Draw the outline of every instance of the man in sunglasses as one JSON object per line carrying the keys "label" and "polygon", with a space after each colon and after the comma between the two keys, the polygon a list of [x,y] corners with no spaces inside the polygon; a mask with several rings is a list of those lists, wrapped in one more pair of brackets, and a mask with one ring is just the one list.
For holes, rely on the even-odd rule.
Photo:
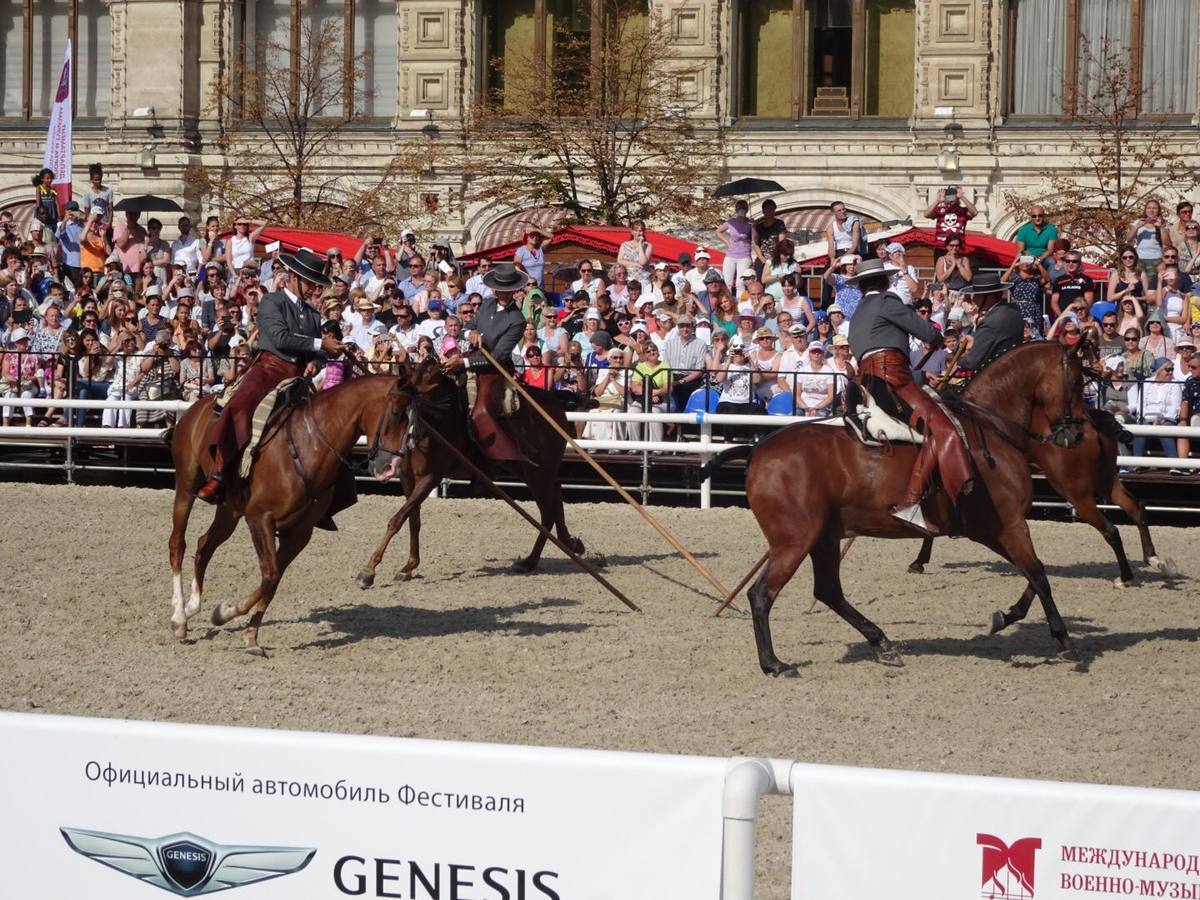
{"label": "man in sunglasses", "polygon": [[1066,273],[1056,278],[1052,283],[1050,304],[1053,318],[1057,319],[1063,311],[1081,298],[1090,306],[1095,298],[1095,285],[1093,280],[1083,272],[1082,258],[1077,251],[1069,250],[1064,254],[1063,263]]}
{"label": "man in sunglasses", "polygon": [[1049,221],[1045,208],[1040,205],[1033,205],[1030,210],[1030,220],[1023,225],[1018,230],[1014,239],[1016,243],[1016,256],[1031,255],[1039,262],[1052,254],[1054,241],[1058,238],[1057,226]]}

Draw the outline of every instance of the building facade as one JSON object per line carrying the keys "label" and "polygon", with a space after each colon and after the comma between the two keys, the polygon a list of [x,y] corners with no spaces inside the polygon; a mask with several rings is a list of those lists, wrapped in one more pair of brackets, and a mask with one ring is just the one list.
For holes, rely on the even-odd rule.
{"label": "building facade", "polygon": [[[1122,48],[1142,92],[1141,121],[1177,132],[1176,150],[1200,157],[1197,109],[1200,5],[1193,0],[648,0],[649,11],[667,18],[675,54],[690,61],[678,87],[697,104],[699,124],[724,127],[729,177],[771,176],[787,188],[774,199],[792,222],[818,225],[833,198],[876,220],[918,219],[939,186],[959,182],[980,210],[974,226],[1008,237],[1021,221],[1004,203],[1005,193],[1034,191],[1050,174],[1077,168],[1071,142],[1087,135],[1066,113],[1072,98],[1102,79],[1081,48],[1107,41]],[[595,34],[606,0],[0,0],[0,209],[28,202],[42,154],[46,120],[68,36],[76,59],[75,181],[82,191],[88,162],[102,160],[119,194],[152,193],[181,198],[193,214],[216,212],[185,175],[190,165],[220,166],[212,84],[260,34],[293,41],[302,22],[333,19],[343,26],[347,50],[371,53],[363,75],[365,121],[345,130],[330,163],[353,173],[384,165],[399,145],[428,134],[430,124],[450,126],[514,63],[532,57],[554,61],[562,30]],[[456,172],[422,172],[422,191],[436,207],[436,229],[468,249],[499,236],[512,212],[465,205]]]}

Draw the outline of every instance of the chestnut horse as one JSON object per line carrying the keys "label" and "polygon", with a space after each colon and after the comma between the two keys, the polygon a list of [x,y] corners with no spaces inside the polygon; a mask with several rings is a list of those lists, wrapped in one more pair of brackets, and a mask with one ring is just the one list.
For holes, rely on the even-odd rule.
{"label": "chestnut horse", "polygon": [[[1157,555],[1149,529],[1144,505],[1127,491],[1119,480],[1117,470],[1118,442],[1123,428],[1112,415],[1103,411],[1089,410],[1088,421],[1084,424],[1083,439],[1077,448],[1065,449],[1046,442],[1030,442],[1028,460],[1041,470],[1050,486],[1071,505],[1082,520],[1100,532],[1114,552],[1120,572],[1114,583],[1118,586],[1128,586],[1136,582],[1119,531],[1099,508],[1097,501],[1114,503],[1128,515],[1138,529],[1144,562],[1168,577],[1177,573],[1175,563]],[[931,556],[933,538],[925,536],[917,558],[907,568],[914,574],[922,573]],[[1038,422],[1035,427],[1044,427],[1044,422]]]}
{"label": "chestnut horse", "polygon": [[[353,379],[301,402],[266,438],[260,446],[248,483],[236,478],[228,484],[225,499],[217,506],[212,524],[197,542],[190,598],[185,606],[182,593],[182,568],[188,521],[198,489],[213,461],[206,441],[213,414],[213,398],[205,398],[188,409],[170,436],[176,481],[172,530],[169,545],[173,585],[171,621],[176,638],[187,637],[187,620],[200,610],[206,569],[216,549],[231,536],[240,518],[245,517],[260,564],[261,584],[240,602],[226,602],[214,608],[211,621],[218,626],[254,610],[243,634],[248,652],[266,655],[257,642],[258,627],[287,567],[309,542],[314,527],[328,511],[336,482],[350,464],[349,456],[358,437],[365,435],[374,448],[401,446],[407,426],[402,410],[409,397],[403,389],[408,373],[398,376],[372,376]],[[396,474],[395,459],[377,452],[368,462],[371,473],[382,482]]]}
{"label": "chestnut horse", "polygon": [[[394,463],[407,500],[391,518],[381,540],[356,577],[356,582],[364,591],[373,585],[378,567],[392,539],[407,521],[409,528],[409,557],[395,580],[409,580],[420,562],[420,512],[422,503],[444,478],[472,479],[472,474],[446,453],[424,432],[432,428],[469,456],[478,452],[468,433],[468,420],[463,393],[433,362],[416,366],[409,385],[410,401],[405,411],[411,430],[399,457],[383,456]],[[585,552],[583,543],[568,532],[558,472],[566,442],[532,409],[523,403],[510,418],[514,435],[530,463],[508,464],[528,488],[539,509],[542,526],[555,529],[558,538],[581,556]],[[526,388],[564,428],[569,429],[563,405],[555,393]],[[539,561],[547,540],[540,532],[528,556],[514,564],[516,571],[531,572]]]}
{"label": "chestnut horse", "polygon": [[[768,619],[774,601],[807,555],[813,557],[814,595],[861,633],[881,662],[899,666],[901,657],[882,631],[846,601],[841,585],[839,541],[849,535],[912,539],[914,532],[889,514],[906,486],[919,448],[912,445],[865,446],[844,428],[801,423],[780,430],[753,447],[735,447],[714,458],[701,472],[702,479],[729,458],[748,457],[745,494],[769,544],[767,565],[749,592],[759,662],[764,674],[796,675],[798,666],[780,661],[773,647]],[[1035,552],[1025,517],[1033,495],[1025,447],[1031,438],[1052,440],[1064,447],[1077,446],[1083,435],[1082,364],[1079,354],[1055,343],[1039,342],[1017,347],[989,366],[965,390],[958,413],[978,475],[974,490],[960,498],[957,522],[941,489],[934,491],[923,504],[925,517],[943,533],[954,531],[985,545],[1015,565],[1030,585],[1013,608],[993,615],[992,633],[1024,617],[1036,593],[1063,658],[1076,658],[1071,639],[1054,602],[1044,567]],[[1049,437],[1032,429],[1038,413],[1052,424]]]}

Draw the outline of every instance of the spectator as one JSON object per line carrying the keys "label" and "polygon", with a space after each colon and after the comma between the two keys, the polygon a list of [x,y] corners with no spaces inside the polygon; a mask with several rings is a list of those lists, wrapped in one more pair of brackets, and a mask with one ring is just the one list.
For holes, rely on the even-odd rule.
{"label": "spectator", "polygon": [[524,364],[521,374],[521,379],[524,384],[544,390],[553,390],[552,368],[546,365],[543,354],[537,343],[527,346],[524,352]]}
{"label": "spectator", "polygon": [[139,213],[135,211],[126,211],[124,219],[113,226],[113,244],[120,263],[120,271],[132,277],[140,271],[142,260],[146,257],[148,230],[138,223]]}
{"label": "spectator", "polygon": [[830,204],[832,217],[825,230],[827,256],[831,261],[850,254],[860,254],[866,242],[865,227],[861,219],[856,215],[849,214],[844,202],[838,200]]}
{"label": "spectator", "polygon": [[[53,361],[52,399],[66,399],[70,397],[77,374],[76,366],[80,342],[78,331],[65,330]],[[54,408],[46,410],[46,417],[50,424],[61,426],[67,425],[65,415]]]}
{"label": "spectator", "polygon": [[[8,334],[12,349],[0,356],[0,397],[34,398],[45,395],[45,380],[38,356],[30,352],[30,335],[24,327],[16,327]],[[6,405],[0,408],[3,425],[8,426],[13,407]],[[34,425],[34,410],[32,406],[23,407],[26,425]]]}
{"label": "spectator", "polygon": [[1184,334],[1176,344],[1176,356],[1173,361],[1175,365],[1175,371],[1186,378],[1189,371],[1188,365],[1192,357],[1196,351],[1195,340],[1188,334]]}
{"label": "spectator", "polygon": [[[1140,380],[1130,388],[1129,395],[1131,417],[1140,424],[1173,426],[1178,424],[1181,412],[1182,389],[1180,384],[1173,382],[1174,364],[1170,359],[1160,358],[1154,361],[1151,380]],[[1176,454],[1176,444],[1173,438],[1157,437],[1158,441],[1165,457],[1174,458]],[[1133,456],[1148,456],[1148,441],[1146,436],[1140,435],[1133,440]]]}
{"label": "spectator", "polygon": [[1143,215],[1131,224],[1129,230],[1129,239],[1137,251],[1140,269],[1148,275],[1155,275],[1163,254],[1164,246],[1171,244],[1161,212],[1161,204],[1152,198],[1145,203]]}
{"label": "spectator", "polygon": [[1014,238],[1016,245],[1016,257],[1030,255],[1039,264],[1054,253],[1053,246],[1058,237],[1057,226],[1049,221],[1044,206],[1037,204],[1030,208],[1030,220],[1019,228]]}
{"label": "spectator", "polygon": [[[1188,358],[1186,364],[1187,377],[1181,389],[1181,404],[1179,421],[1183,424],[1194,428],[1200,426],[1200,357],[1193,352]],[[1183,437],[1177,439],[1177,455],[1182,458],[1189,458],[1191,449],[1189,438]]]}
{"label": "spectator", "polygon": [[1095,298],[1095,286],[1093,280],[1083,272],[1081,255],[1074,251],[1068,251],[1063,258],[1066,273],[1053,281],[1051,287],[1051,314],[1056,318],[1060,316],[1063,310],[1069,307],[1077,300],[1082,297],[1089,307]]}
{"label": "spectator", "polygon": [[[848,337],[849,333],[850,324],[845,312],[839,303],[834,303],[827,311],[828,319],[830,326],[830,335],[829,340],[832,341],[833,336],[840,335]],[[826,348],[830,346],[829,342],[826,342]]]}
{"label": "spectator", "polygon": [[[649,341],[642,349],[642,355],[634,370],[634,376],[630,383],[630,390],[640,411],[656,413],[670,413],[670,370],[668,365],[662,361],[659,349]],[[651,422],[632,425],[629,430],[631,438],[654,442],[662,441],[664,436],[663,423]]]}
{"label": "spectator", "polygon": [[831,258],[831,264],[823,275],[823,279],[834,291],[834,302],[844,313],[847,319],[852,317],[862,299],[861,288],[847,280],[854,275],[860,258],[855,254],[847,254],[835,259]]}
{"label": "spectator", "polygon": [[60,216],[58,198],[53,186],[55,174],[50,168],[42,168],[33,179],[33,184],[35,191],[35,205],[42,215],[42,220],[53,229],[57,229]]}
{"label": "spectator", "polygon": [[711,322],[714,328],[722,328],[732,338],[737,329],[737,321],[739,313],[735,302],[724,282],[720,279],[720,275],[714,271],[710,273],[709,291]]}
{"label": "spectator", "polygon": [[[426,290],[426,262],[423,257],[416,255],[409,259],[409,276],[397,282],[396,286],[403,294],[406,300],[412,303],[421,292]],[[374,274],[375,266],[373,261],[370,266],[370,271]]]}
{"label": "spectator", "polygon": [[[436,298],[429,301],[426,319],[418,323],[418,333],[430,337],[434,342],[435,348],[440,346],[441,341],[445,334],[445,305],[441,300]],[[532,326],[533,322],[527,322],[527,329]]]}
{"label": "spectator", "polygon": [[1141,348],[1141,332],[1135,328],[1130,328],[1123,331],[1123,345],[1124,351],[1122,360],[1124,372],[1130,379],[1142,379],[1150,377],[1155,357],[1152,353]]}
{"label": "spectator", "polygon": [[[764,410],[753,400],[760,374],[750,363],[746,349],[740,342],[735,339],[730,341],[728,360],[722,368],[714,374],[720,390],[716,410],[717,414],[742,415],[758,415]],[[725,426],[724,435],[728,439],[737,435],[748,436],[751,430],[743,426]]]}
{"label": "spectator", "polygon": [[[582,398],[587,393],[588,379],[583,360],[582,346],[578,342],[572,341],[568,343],[567,352],[558,358],[555,377],[559,390],[570,392]],[[577,427],[576,434],[580,433]]]}
{"label": "spectator", "polygon": [[795,252],[793,243],[785,237],[772,243],[772,252],[766,256],[760,279],[765,288],[767,294],[779,301],[783,299],[782,280],[786,275],[793,274],[796,265],[793,257]]}
{"label": "spectator", "polygon": [[[598,412],[605,413],[624,412],[629,374],[625,352],[618,348],[610,347],[606,352],[606,366],[597,372],[593,395],[598,404]],[[612,421],[593,420],[588,422],[584,430],[585,437],[591,440],[606,441],[619,441],[626,438],[626,429],[623,423]]]}
{"label": "spectator", "polygon": [[1168,247],[1163,249],[1163,255],[1155,274],[1155,284],[1160,287],[1164,272],[1168,269],[1177,269],[1176,287],[1186,293],[1192,289],[1192,282],[1191,278],[1179,270],[1179,251],[1174,247]]}
{"label": "spectator", "polygon": [[1043,261],[1043,267],[1046,272],[1048,283],[1052,285],[1055,280],[1068,272],[1064,262],[1065,255],[1071,250],[1070,240],[1059,238],[1052,243],[1052,255]]}
{"label": "spectator", "polygon": [[524,244],[515,251],[513,258],[514,265],[529,276],[537,287],[543,287],[545,260],[544,251],[542,247],[544,239],[552,237],[552,232],[544,230],[530,222],[526,222],[530,229],[526,231]]}
{"label": "spectator", "polygon": [[66,205],[64,218],[56,228],[55,235],[60,248],[65,276],[73,286],[80,284],[80,270],[82,266],[81,251],[81,244],[85,231],[85,219],[78,202],[72,199]]}
{"label": "spectator", "polygon": [[650,273],[649,267],[652,261],[653,249],[652,245],[645,237],[645,223],[640,220],[634,220],[631,224],[631,237],[620,245],[617,255],[617,263],[625,269],[628,278],[648,282]]}
{"label": "spectator", "polygon": [[[91,328],[84,328],[81,333],[82,352],[78,360],[75,393],[76,399],[87,399],[102,400],[107,398],[113,368],[111,360],[100,341],[97,332]],[[74,423],[76,427],[83,427],[86,409],[76,409]],[[170,332],[162,331],[165,341],[169,342]]]}
{"label": "spectator", "polygon": [[1023,318],[1035,322],[1037,326],[1036,330],[1039,335],[1045,327],[1046,299],[1045,287],[1046,283],[1046,274],[1035,257],[1027,253],[1017,257],[1001,277],[1001,281],[1011,284],[1010,301],[1017,305]]}
{"label": "spectator", "polygon": [[735,215],[720,225],[716,230],[716,236],[726,244],[725,257],[721,267],[725,285],[735,285],[742,272],[752,269],[752,237],[753,225],[748,216],[749,203],[745,200],[740,198],[735,204]]}
{"label": "spectator", "polygon": [[[120,258],[106,240],[102,223],[93,212],[88,217],[81,230],[80,243],[80,260],[81,270],[93,272],[93,277],[104,272],[107,266],[115,263],[118,272],[121,264]],[[80,279],[75,288],[85,284],[81,271]],[[94,281],[86,285],[91,287]]]}
{"label": "spectator", "polygon": [[856,381],[857,375],[856,368],[850,354],[849,339],[844,335],[838,334],[833,337],[833,356],[826,362],[835,374],[834,382],[835,398],[835,410],[844,408],[844,399],[846,388],[851,381]]}
{"label": "spectator", "polygon": [[955,294],[971,283],[973,276],[973,271],[969,257],[963,250],[963,238],[957,235],[951,235],[946,238],[945,246],[946,252],[935,263],[934,273],[935,281],[944,287],[949,294],[947,299],[952,303]]}
{"label": "spectator", "polygon": [[921,288],[915,267],[906,264],[906,251],[904,246],[896,241],[886,244],[887,260],[899,270],[891,276],[890,290],[901,298],[906,305],[912,305],[916,298],[921,295]]}
{"label": "spectator", "polygon": [[1148,315],[1146,321],[1147,332],[1140,342],[1141,348],[1152,354],[1155,359],[1161,358],[1174,359],[1175,349],[1174,343],[1166,332],[1166,321],[1161,308],[1155,308]]}
{"label": "spectator", "polygon": [[723,330],[719,329],[712,333],[708,350],[705,354],[704,367],[709,374],[717,372],[726,364],[728,357],[729,335]]}
{"label": "spectator", "polygon": [[961,194],[960,185],[951,185],[938,190],[936,199],[924,212],[925,217],[936,220],[935,234],[942,245],[952,236],[964,238],[967,223],[977,215],[977,209]]}
{"label": "spectator", "polygon": [[1170,267],[1163,269],[1157,296],[1157,311],[1163,312],[1167,330],[1172,340],[1177,342],[1184,332],[1190,317],[1190,294],[1185,296],[1179,285],[1179,272],[1177,268]]}
{"label": "spectator", "polygon": [[754,224],[752,248],[754,259],[754,268],[756,277],[768,284],[764,276],[768,266],[775,267],[783,258],[791,264],[793,250],[782,251],[778,246],[786,240],[787,231],[786,224],[775,216],[777,207],[775,201],[766,198],[761,205],[763,218]]}
{"label": "spectator", "polygon": [[699,297],[707,291],[710,273],[716,272],[709,267],[710,254],[707,249],[702,246],[698,246],[693,253],[695,263],[694,267],[686,271],[684,278],[692,293]]}
{"label": "spectator", "polygon": [[662,359],[671,369],[672,387],[671,392],[673,405],[679,409],[684,409],[691,393],[699,386],[704,373],[706,345],[695,335],[695,320],[689,315],[685,314],[676,320],[674,333],[666,340],[662,349]]}
{"label": "spectator", "polygon": [[1190,219],[1185,223],[1181,223],[1182,231],[1182,238],[1175,246],[1179,252],[1179,262],[1181,270],[1194,280],[1200,279],[1200,222]]}
{"label": "spectator", "polygon": [[254,249],[255,243],[261,236],[268,224],[263,220],[252,220],[239,214],[235,219],[233,233],[225,243],[225,264],[228,270],[233,273],[239,273],[245,264],[254,257]]}
{"label": "spectator", "polygon": [[753,345],[748,344],[743,340],[741,345],[754,347],[748,352],[748,362],[760,373],[756,383],[756,398],[765,405],[779,390],[778,382],[773,373],[777,370],[780,355],[775,346],[775,334],[769,328],[761,327],[753,335]]}
{"label": "spectator", "polygon": [[1123,350],[1123,338],[1118,326],[1117,312],[1105,312],[1101,319],[1100,326],[1100,335],[1098,345],[1101,358],[1107,358],[1114,355],[1119,355]]}
{"label": "spectator", "polygon": [[[82,200],[82,207],[88,210],[95,209],[101,222],[106,226],[111,225],[114,203],[114,196],[111,188],[103,184],[103,165],[98,162],[90,164],[88,168],[89,180],[89,188],[84,194]],[[76,204],[77,210],[80,204]]]}

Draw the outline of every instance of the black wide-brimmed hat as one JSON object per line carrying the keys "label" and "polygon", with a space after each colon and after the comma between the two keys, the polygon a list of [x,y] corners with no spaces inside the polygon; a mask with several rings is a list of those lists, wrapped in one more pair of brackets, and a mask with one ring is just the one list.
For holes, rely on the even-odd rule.
{"label": "black wide-brimmed hat", "polygon": [[525,287],[530,281],[530,277],[510,263],[501,263],[481,277],[483,284],[494,291],[509,292],[515,292]]}
{"label": "black wide-brimmed hat", "polygon": [[294,254],[282,253],[278,256],[281,264],[304,280],[322,287],[329,287],[332,283],[331,278],[326,274],[324,269],[325,263],[317,254],[306,248],[300,248]]}
{"label": "black wide-brimmed hat", "polygon": [[987,294],[1007,291],[1011,289],[1011,284],[1001,281],[999,274],[994,272],[982,272],[974,276],[972,283],[964,286],[960,289],[960,293],[966,295]]}
{"label": "black wide-brimmed hat", "polygon": [[876,258],[867,260],[859,264],[854,274],[846,277],[845,281],[850,284],[856,284],[866,279],[883,276],[887,276],[900,271],[898,267],[884,259]]}

